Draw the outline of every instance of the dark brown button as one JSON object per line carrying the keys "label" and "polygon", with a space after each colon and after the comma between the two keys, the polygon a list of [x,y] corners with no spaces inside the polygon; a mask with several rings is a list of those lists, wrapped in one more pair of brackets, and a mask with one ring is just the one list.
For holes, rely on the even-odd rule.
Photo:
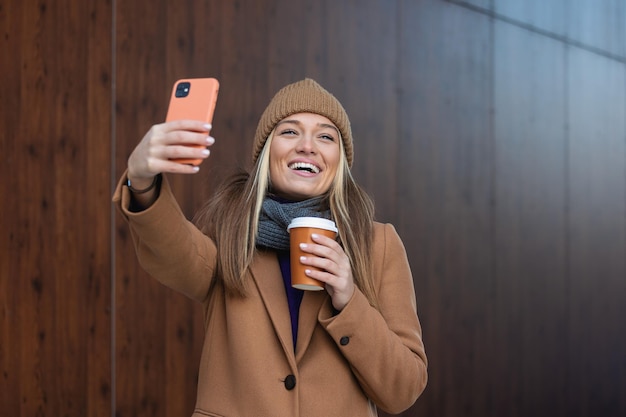
{"label": "dark brown button", "polygon": [[284,383],[285,387],[287,390],[291,390],[295,387],[296,383],[296,379],[294,375],[289,375],[285,378]]}
{"label": "dark brown button", "polygon": [[344,336],[340,338],[340,343],[342,346],[346,346],[350,342],[350,338],[348,336]]}

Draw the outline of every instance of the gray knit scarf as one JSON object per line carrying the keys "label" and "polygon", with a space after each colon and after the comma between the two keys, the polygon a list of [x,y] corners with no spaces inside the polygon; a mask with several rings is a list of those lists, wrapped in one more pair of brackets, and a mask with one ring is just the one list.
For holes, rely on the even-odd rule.
{"label": "gray knit scarf", "polygon": [[297,202],[280,201],[267,196],[263,202],[259,220],[257,246],[260,246],[277,250],[289,250],[289,235],[287,228],[293,218],[300,217],[317,217],[329,219],[331,218],[330,210],[323,210],[322,203],[325,197],[319,197]]}

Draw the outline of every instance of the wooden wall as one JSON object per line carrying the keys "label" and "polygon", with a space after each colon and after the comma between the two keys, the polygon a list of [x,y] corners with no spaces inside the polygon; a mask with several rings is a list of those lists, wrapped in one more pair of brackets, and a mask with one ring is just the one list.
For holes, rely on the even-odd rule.
{"label": "wooden wall", "polygon": [[51,416],[108,415],[111,405],[112,378],[111,321],[115,315],[111,305],[112,244],[110,200],[112,162],[111,101],[112,60],[111,47],[112,5],[96,1],[0,1],[0,192],[2,204],[0,222],[0,416]]}
{"label": "wooden wall", "polygon": [[203,337],[200,307],[156,283],[138,267],[126,227],[109,200],[130,152],[150,126],[164,118],[171,85],[177,78],[212,75],[221,79],[221,91],[212,134],[218,139],[211,157],[197,176],[171,179],[185,212],[191,216],[226,174],[249,163],[251,138],[260,112],[277,88],[306,76],[314,78],[340,98],[351,117],[355,139],[355,176],[376,199],[378,220],[394,223],[406,245],[413,270],[431,378],[424,394],[403,416],[497,417],[504,416],[626,416],[626,83],[626,4],[620,0],[541,1],[489,0],[370,0],[154,1],[0,0],[0,193],[2,200],[0,255],[0,416],[185,416],[193,411],[199,353]]}

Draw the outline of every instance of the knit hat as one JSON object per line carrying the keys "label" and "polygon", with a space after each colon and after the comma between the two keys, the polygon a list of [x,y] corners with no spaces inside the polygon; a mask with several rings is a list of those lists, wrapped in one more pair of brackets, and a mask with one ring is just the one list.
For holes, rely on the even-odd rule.
{"label": "knit hat", "polygon": [[334,123],[341,133],[347,164],[351,167],[353,160],[353,146],[350,122],[346,113],[340,102],[330,93],[315,81],[309,78],[287,85],[277,92],[261,116],[256,130],[253,147],[253,163],[257,160],[266,142],[269,135],[279,121],[290,115],[303,112],[313,113],[324,116]]}

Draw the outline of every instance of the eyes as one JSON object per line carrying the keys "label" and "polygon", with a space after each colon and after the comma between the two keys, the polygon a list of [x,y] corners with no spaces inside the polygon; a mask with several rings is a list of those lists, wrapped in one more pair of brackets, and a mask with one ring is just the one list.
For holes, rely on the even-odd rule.
{"label": "eyes", "polygon": [[[303,134],[299,130],[291,128],[284,128],[279,130],[279,135],[285,137],[293,137],[293,138],[301,136]],[[327,132],[321,131],[314,134],[315,137],[325,141],[329,141],[333,142],[336,141],[335,135]]]}

